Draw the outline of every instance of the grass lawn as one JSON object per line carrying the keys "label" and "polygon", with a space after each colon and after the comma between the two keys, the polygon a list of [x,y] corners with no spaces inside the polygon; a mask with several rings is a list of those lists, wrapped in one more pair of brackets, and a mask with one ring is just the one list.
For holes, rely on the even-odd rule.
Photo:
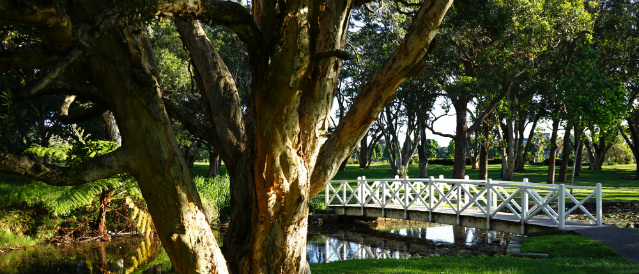
{"label": "grass lawn", "polygon": [[613,250],[601,244],[582,236],[567,234],[526,238],[522,246],[522,251],[531,252],[546,253],[550,255],[550,259],[539,259],[517,258],[509,256],[482,257],[434,257],[405,259],[353,260],[311,265],[312,274],[320,274],[327,273],[336,274],[343,273],[354,274],[419,273],[484,273],[488,274],[509,273],[523,273],[527,274],[540,273],[595,273],[599,274],[612,273],[639,273],[639,266],[621,257]]}

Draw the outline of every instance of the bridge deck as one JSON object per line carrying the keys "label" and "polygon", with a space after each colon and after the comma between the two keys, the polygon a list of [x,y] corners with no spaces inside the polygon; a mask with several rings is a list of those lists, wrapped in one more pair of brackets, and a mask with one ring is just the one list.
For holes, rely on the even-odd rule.
{"label": "bridge deck", "polygon": [[[559,229],[558,224],[551,219],[546,217],[533,217],[523,225],[518,217],[511,213],[505,212],[498,212],[487,222],[485,214],[479,210],[473,210],[469,209],[464,211],[460,214],[458,219],[454,209],[439,207],[429,212],[426,207],[412,206],[405,211],[403,207],[396,205],[388,205],[382,210],[382,206],[369,204],[363,208],[359,205],[349,205],[345,206],[337,205],[330,205],[338,215],[353,216],[382,217],[411,220],[463,226],[520,234],[524,234],[555,229]],[[564,230],[572,230],[597,227],[597,225],[582,222],[566,221]]]}

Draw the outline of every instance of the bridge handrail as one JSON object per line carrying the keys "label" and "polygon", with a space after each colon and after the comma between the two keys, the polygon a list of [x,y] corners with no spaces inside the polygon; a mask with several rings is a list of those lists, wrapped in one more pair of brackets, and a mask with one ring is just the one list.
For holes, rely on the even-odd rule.
{"label": "bridge handrail", "polygon": [[[464,179],[445,179],[441,174],[439,178],[408,178],[368,179],[359,176],[356,180],[335,180],[327,184],[325,191],[325,201],[327,206],[360,206],[363,212],[366,206],[374,206],[381,207],[383,213],[386,208],[403,208],[406,216],[408,210],[412,207],[425,207],[431,216],[433,210],[440,208],[447,207],[455,211],[458,224],[460,214],[467,210],[472,209],[481,211],[486,218],[486,227],[490,227],[490,221],[499,211],[509,211],[519,219],[522,224],[522,230],[525,223],[538,214],[542,214],[551,219],[560,229],[564,229],[567,216],[578,209],[598,225],[602,226],[602,200],[601,183],[594,187],[555,185],[532,183],[525,179],[521,182],[484,180],[470,180],[467,175]],[[583,206],[592,196],[596,196],[596,211],[594,215]],[[572,190],[585,190],[590,191],[583,200],[579,200],[572,195]],[[566,211],[566,201],[572,201],[575,205]],[[550,205],[557,203],[557,211]]]}

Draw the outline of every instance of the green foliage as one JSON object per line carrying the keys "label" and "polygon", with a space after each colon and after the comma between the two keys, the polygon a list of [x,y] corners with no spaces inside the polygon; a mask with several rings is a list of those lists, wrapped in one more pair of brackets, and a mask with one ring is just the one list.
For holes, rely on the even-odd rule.
{"label": "green foliage", "polygon": [[623,142],[615,142],[605,156],[607,157],[606,163],[610,165],[621,164],[630,164],[634,162],[634,157],[632,151],[628,145]]}
{"label": "green foliage", "polygon": [[437,157],[437,151],[439,147],[439,145],[437,141],[433,139],[427,139],[427,157],[429,158],[433,158]]}
{"label": "green foliage", "polygon": [[62,162],[67,160],[68,156],[68,151],[64,151],[59,149],[47,147],[31,147],[24,151],[25,154],[29,154],[37,156],[43,158],[47,158],[52,160],[55,162]]}
{"label": "green foliage", "polygon": [[327,206],[326,205],[325,200],[321,197],[316,196],[309,201],[309,212],[312,213],[318,213],[326,211]]}
{"label": "green foliage", "polygon": [[208,210],[211,215],[213,222],[221,223],[227,221],[230,216],[231,209],[230,206],[230,179],[227,174],[224,176],[220,176],[213,178],[202,177],[198,176],[193,179],[195,183],[204,207]]}
{"label": "green foliage", "polygon": [[453,140],[452,139],[449,143],[448,147],[447,145],[447,150],[449,158],[454,158],[455,152],[455,141]]}
{"label": "green foliage", "polygon": [[77,186],[69,186],[63,187],[51,186],[41,182],[34,182],[24,186],[2,197],[2,201],[0,203],[0,207],[7,207],[12,204],[21,203],[25,203],[31,206],[41,203],[47,208],[56,216],[63,216],[67,215],[78,208],[90,205],[96,201],[98,195],[105,190],[118,187],[121,183],[117,180],[102,180]]}
{"label": "green foliage", "polygon": [[17,208],[8,209],[3,207],[0,211],[0,249],[20,247],[32,245],[36,244],[48,239],[53,235],[56,226],[60,223],[60,219],[56,218],[49,213],[47,209],[40,204],[30,206],[22,204]]}

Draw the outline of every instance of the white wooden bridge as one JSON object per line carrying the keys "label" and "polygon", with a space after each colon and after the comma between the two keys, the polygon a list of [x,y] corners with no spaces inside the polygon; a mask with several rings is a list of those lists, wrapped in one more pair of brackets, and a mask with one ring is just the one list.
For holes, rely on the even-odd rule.
{"label": "white wooden bridge", "polygon": [[[457,179],[445,179],[442,175],[437,179],[431,177],[427,179],[400,178],[388,179],[368,179],[359,176],[357,180],[334,180],[325,187],[325,201],[327,206],[334,209],[338,215],[380,217],[423,221],[471,227],[522,234],[550,229],[575,229],[602,225],[602,199],[601,184],[591,187],[530,183],[526,178],[522,182],[483,180]],[[576,222],[568,221],[569,214],[583,213],[592,223]],[[594,196],[596,201],[596,209],[593,214],[583,205]],[[572,195],[573,190],[586,198],[578,199]]]}

